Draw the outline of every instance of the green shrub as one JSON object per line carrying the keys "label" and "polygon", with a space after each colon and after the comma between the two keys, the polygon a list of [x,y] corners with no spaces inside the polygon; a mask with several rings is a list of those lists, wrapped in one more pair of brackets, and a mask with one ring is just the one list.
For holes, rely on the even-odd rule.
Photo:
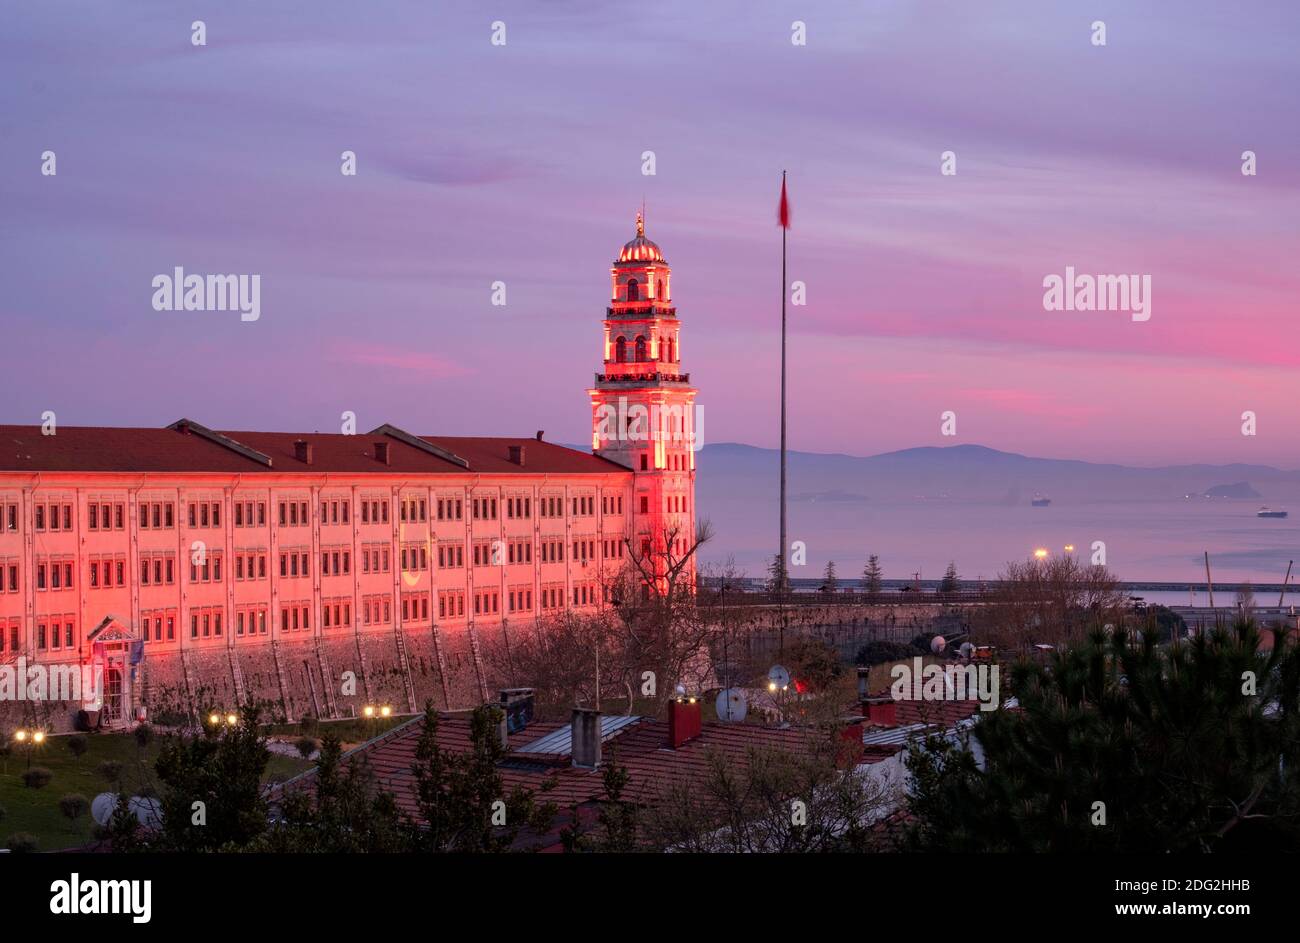
{"label": "green shrub", "polygon": [[122,763],[115,760],[106,760],[99,765],[98,770],[101,776],[110,784],[115,785],[119,783],[122,771]]}
{"label": "green shrub", "polygon": [[47,768],[37,766],[24,771],[22,778],[24,785],[28,788],[37,789],[44,788],[52,779],[52,772]]}
{"label": "green shrub", "polygon": [[88,812],[90,807],[89,800],[82,794],[67,794],[60,798],[58,805],[62,814],[75,824],[77,820]]}
{"label": "green shrub", "polygon": [[38,847],[37,839],[33,835],[21,832],[10,835],[6,843],[7,847],[11,853],[33,853],[37,851]]}

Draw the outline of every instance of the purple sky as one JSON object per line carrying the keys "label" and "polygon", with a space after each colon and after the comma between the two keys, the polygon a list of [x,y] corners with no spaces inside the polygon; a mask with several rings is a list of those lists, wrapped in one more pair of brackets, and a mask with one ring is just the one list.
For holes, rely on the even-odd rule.
{"label": "purple sky", "polygon": [[[775,207],[781,169],[791,172],[791,278],[807,282],[809,306],[791,309],[791,447],[865,454],[912,446],[975,443],[1040,455],[1135,463],[1259,461],[1299,467],[1300,112],[1299,6],[1286,2],[919,2],[609,3],[118,2],[6,5],[0,43],[1,422],[33,422],[48,408],[65,424],[159,425],[185,414],[213,427],[336,431],[345,409],[366,429],[387,421],[425,434],[531,434],[580,443],[590,434],[585,388],[598,365],[609,265],[647,200],[648,230],[673,264],[686,367],[701,390],[708,440],[775,445],[780,275]],[[155,313],[150,279],[179,265],[198,273],[260,273],[262,320],[243,324],[235,313]],[[1154,314],[1142,324],[1122,313],[1044,312],[1042,278],[1070,264],[1081,272],[1151,274]],[[959,438],[940,437],[940,412],[957,411]],[[190,46],[190,20],[205,19],[209,45]],[[57,151],[58,176],[40,176],[40,153]],[[357,177],[338,173],[343,149],[358,153]],[[508,307],[489,304],[492,281],[508,283]],[[1259,436],[1240,435],[1240,414],[1257,411]],[[957,177],[939,174],[940,152],[957,152]],[[506,21],[508,45],[489,44],[491,20]],[[1244,149],[1258,153],[1259,176],[1239,173]],[[1108,46],[1090,45],[1092,20],[1106,21]],[[794,19],[807,21],[808,46],[790,45]],[[642,176],[640,154],[655,150],[658,175]]]}

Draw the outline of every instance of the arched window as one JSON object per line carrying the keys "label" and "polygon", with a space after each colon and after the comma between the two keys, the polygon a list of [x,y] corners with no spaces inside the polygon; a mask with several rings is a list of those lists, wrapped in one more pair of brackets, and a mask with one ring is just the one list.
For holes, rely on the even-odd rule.
{"label": "arched window", "polygon": [[636,362],[646,362],[646,340],[644,336],[638,336],[635,341],[635,358]]}
{"label": "arched window", "polygon": [[639,282],[635,279],[628,279],[626,295],[628,301],[635,301],[639,300]]}
{"label": "arched window", "polygon": [[660,279],[658,283],[657,297],[661,301],[667,301],[667,299],[664,280]]}
{"label": "arched window", "polygon": [[619,336],[616,342],[616,362],[623,363],[627,361],[627,349],[626,338]]}
{"label": "arched window", "polygon": [[666,358],[667,362],[675,362],[675,343],[673,338],[669,337],[666,341],[666,347],[667,353]]}

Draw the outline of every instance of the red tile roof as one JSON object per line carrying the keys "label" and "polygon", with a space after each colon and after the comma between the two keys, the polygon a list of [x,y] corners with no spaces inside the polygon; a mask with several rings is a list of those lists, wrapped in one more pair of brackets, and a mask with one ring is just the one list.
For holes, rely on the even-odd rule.
{"label": "red tile roof", "polygon": [[[717,750],[732,768],[745,768],[753,750],[778,749],[796,753],[811,750],[818,732],[804,728],[784,728],[712,722],[703,724],[701,735],[675,750],[667,748],[668,723],[645,717],[604,742],[601,755],[607,763],[612,755],[619,766],[626,768],[630,777],[623,798],[638,803],[652,803],[662,790],[675,783],[697,781],[707,775],[710,753]],[[568,724],[537,722],[509,737],[511,752],[499,767],[505,789],[521,787],[533,792],[549,781],[554,785],[540,800],[554,803],[561,810],[603,798],[602,771],[573,767],[569,757],[547,758],[521,753],[520,748]],[[364,753],[380,788],[392,792],[400,808],[411,814],[417,813],[415,779],[411,769],[417,743],[423,728],[423,718],[416,718],[346,755],[353,759]],[[470,749],[470,720],[466,714],[441,715],[438,728],[438,745],[447,751],[466,752]],[[283,785],[287,788],[310,786],[313,770]],[[898,751],[868,753],[863,762],[878,762]]]}
{"label": "red tile roof", "polygon": [[[601,457],[532,438],[423,436],[423,440],[466,461],[467,467],[403,441],[399,430],[390,435],[382,428],[371,433],[351,435],[312,433],[236,432],[212,433],[195,423],[189,433],[176,428],[58,427],[56,435],[43,436],[39,426],[0,425],[0,472],[305,473],[353,473],[606,474],[628,469]],[[295,457],[295,441],[304,440],[313,447],[310,466]],[[385,465],[375,458],[375,442],[388,442],[390,462]],[[524,465],[510,461],[510,446],[522,448]],[[240,449],[236,445],[265,456],[271,463]],[[230,444],[209,436],[226,437]]]}

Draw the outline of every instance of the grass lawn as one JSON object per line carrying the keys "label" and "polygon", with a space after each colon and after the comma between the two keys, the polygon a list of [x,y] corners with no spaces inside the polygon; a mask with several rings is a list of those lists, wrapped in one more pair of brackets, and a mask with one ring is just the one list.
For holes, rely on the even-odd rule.
{"label": "grass lawn", "polygon": [[[32,753],[31,764],[49,769],[53,775],[49,784],[40,789],[26,788],[21,777],[27,766],[26,751],[15,746],[8,757],[0,759],[0,807],[5,811],[0,823],[0,847],[7,845],[8,837],[21,831],[37,837],[40,851],[48,851],[80,845],[90,840],[93,823],[88,814],[73,823],[63,816],[57,805],[61,796],[77,792],[90,801],[99,793],[115,790],[99,773],[99,765],[108,759],[122,763],[122,786],[127,793],[135,794],[142,785],[156,780],[153,767],[161,746],[161,736],[156,736],[146,751],[139,750],[132,734],[87,734],[88,750],[79,760],[67,749],[67,736],[52,736]],[[269,782],[283,781],[314,765],[296,757],[283,756],[273,753],[267,765],[265,780]]]}

